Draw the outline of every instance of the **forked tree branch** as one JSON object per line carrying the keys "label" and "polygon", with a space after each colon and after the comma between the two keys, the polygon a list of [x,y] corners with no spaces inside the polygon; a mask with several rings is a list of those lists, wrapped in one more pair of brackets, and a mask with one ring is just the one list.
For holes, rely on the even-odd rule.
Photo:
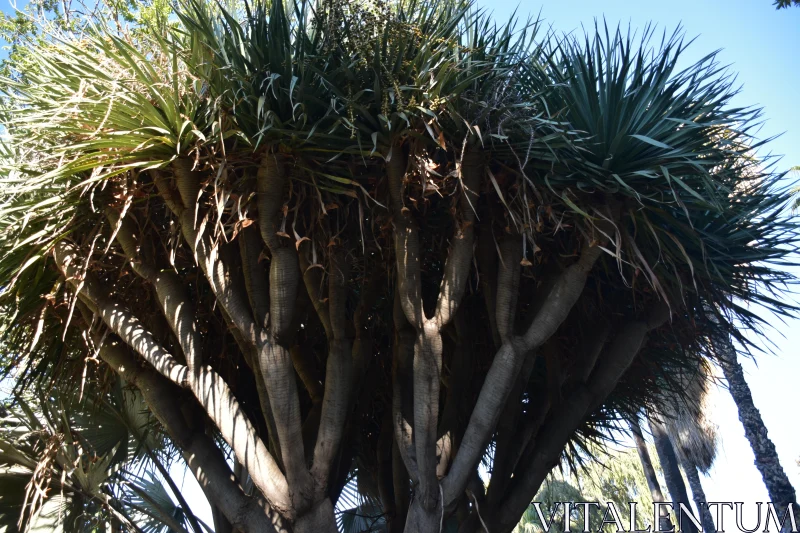
{"label": "forked tree branch", "polygon": [[393,344],[392,387],[392,413],[394,437],[398,447],[398,453],[412,481],[416,483],[419,477],[416,455],[413,443],[413,371],[414,331],[406,319],[400,303],[400,298],[396,296],[393,307],[393,314],[395,338]]}
{"label": "forked tree branch", "polygon": [[333,461],[339,449],[348,411],[353,379],[353,366],[351,342],[347,335],[346,304],[349,273],[347,263],[340,250],[330,252],[328,307],[332,338],[328,338],[328,355],[320,422],[315,447],[311,472],[317,484],[317,490],[327,491],[328,478]]}
{"label": "forked tree branch", "polygon": [[[134,315],[117,303],[110,301],[90,274],[84,274],[83,284],[79,281],[76,263],[77,254],[72,246],[62,241],[55,246],[54,254],[57,264],[66,278],[81,296],[89,300],[107,326],[162,374],[176,384],[182,386],[188,385],[239,460],[252,474],[254,482],[274,508],[289,518],[292,514],[292,508],[289,504],[286,480],[227,385],[211,368],[197,365],[191,373],[186,366],[178,364],[170,354],[166,352]],[[156,292],[162,302],[170,295]],[[162,303],[163,308],[169,307]]]}
{"label": "forked tree branch", "polygon": [[604,356],[598,362],[594,370],[585,384],[578,384],[568,398],[551,413],[540,432],[541,437],[531,442],[521,461],[525,468],[511,485],[495,517],[493,530],[510,531],[515,525],[514,517],[522,514],[549,471],[555,465],[565,445],[587,415],[597,409],[608,396],[633,361],[645,341],[648,332],[663,325],[669,318],[670,313],[665,303],[657,302],[644,320],[634,320],[624,325],[615,337]]}
{"label": "forked tree branch", "polygon": [[189,300],[179,276],[171,270],[160,270],[154,265],[142,260],[139,251],[140,241],[133,221],[129,217],[120,218],[119,214],[111,208],[106,208],[106,214],[116,233],[116,239],[120,244],[134,272],[154,286],[162,312],[176,336],[190,371],[193,371],[200,362],[201,352],[195,317],[194,307]]}
{"label": "forked tree branch", "polygon": [[394,145],[391,160],[387,162],[386,167],[390,197],[392,220],[394,227],[393,231],[397,274],[398,296],[401,307],[408,321],[417,332],[422,328],[424,317],[422,308],[419,239],[415,224],[410,211],[404,204],[404,189],[408,160],[404,153],[402,145]]}
{"label": "forked tree branch", "polygon": [[141,391],[145,401],[181,450],[188,466],[213,504],[220,509],[233,526],[251,533],[276,532],[276,524],[281,531],[283,527],[282,520],[256,499],[246,496],[232,478],[231,471],[213,440],[201,431],[192,431],[186,424],[175,400],[175,391],[165,379],[147,369],[141,369],[133,357],[129,355],[116,339],[107,340],[100,348],[100,357],[125,379]]}
{"label": "forked tree branch", "polygon": [[422,307],[418,230],[410,212],[403,204],[403,191],[408,163],[401,145],[394,145],[392,157],[386,165],[394,227],[394,235],[399,301],[406,318],[415,330],[413,369],[413,430],[419,486],[418,490],[421,507],[430,512],[440,504],[437,470],[443,470],[436,459],[442,353],[441,329],[452,320],[462,301],[474,254],[474,228],[478,191],[484,169],[482,155],[479,151],[467,151],[458,165],[462,188],[459,203],[457,226],[448,255],[433,317],[426,317]]}
{"label": "forked tree branch", "polygon": [[[479,459],[495,428],[526,354],[539,348],[558,328],[566,318],[583,290],[589,271],[602,253],[599,246],[586,246],[582,251],[579,259],[562,273],[527,331],[521,336],[510,336],[503,344],[495,357],[482,387],[461,445],[448,475],[443,481],[443,487],[446,505],[450,506],[463,494],[470,473]],[[514,282],[513,277],[500,272],[498,276],[498,306],[509,298],[501,298],[500,294],[509,291]],[[500,270],[512,268],[510,256],[504,259]],[[498,329],[502,331],[503,326],[498,316]],[[504,286],[499,286],[502,279]]]}
{"label": "forked tree branch", "polygon": [[178,204],[168,179],[159,171],[151,170],[158,190],[167,205],[177,217],[182,234],[194,256],[196,262],[204,274],[216,299],[228,315],[246,342],[255,346],[265,333],[257,325],[250,309],[247,296],[235,290],[231,283],[233,278],[231,269],[221,260],[219,246],[213,242],[207,230],[206,220],[198,220],[200,213],[198,208],[201,174],[191,170],[191,163],[182,157],[173,162],[172,168],[182,203]]}
{"label": "forked tree branch", "polygon": [[79,257],[74,246],[64,241],[60,241],[54,246],[53,255],[57,266],[67,281],[76,291],[77,297],[89,302],[109,328],[138,353],[161,374],[180,386],[185,386],[188,375],[188,368],[180,363],[158,343],[152,334],[138,318],[122,305],[110,299],[92,274],[85,271],[79,263]]}
{"label": "forked tree branch", "polygon": [[[503,459],[496,462],[492,474],[487,496],[488,501],[492,505],[497,504],[503,497],[511,477],[511,473],[515,471],[523,454],[536,436],[550,411],[554,406],[551,400],[548,388],[539,388],[529,402],[529,411],[519,429],[512,434],[510,446],[503,447]],[[596,361],[606,342],[610,329],[605,323],[598,327],[592,328],[588,337],[583,342],[576,362],[566,383],[560,384],[563,375],[559,377],[559,384],[564,391],[569,390],[578,382],[584,383],[588,378],[595,365]],[[497,455],[501,449],[501,436],[498,436]],[[509,408],[504,411],[504,417]]]}
{"label": "forked tree branch", "polygon": [[[180,395],[180,389],[148,366],[142,366],[131,353],[124,342],[114,334],[105,338],[93,332],[92,337],[98,348],[99,356],[123,379],[140,390],[146,403],[181,451],[187,464],[212,504],[220,509],[232,524],[248,533],[273,532],[284,527],[283,520],[262,500],[246,496],[240,487],[233,481],[230,469],[215,443],[201,430],[193,430],[187,423],[180,406],[174,399]],[[78,308],[88,327],[93,321],[93,313],[88,306],[78,302]]]}
{"label": "forked tree branch", "polygon": [[[523,432],[518,430],[523,420],[523,415],[522,411],[525,406],[522,395],[527,386],[537,358],[535,351],[527,354],[519,374],[498,422],[494,458],[490,484],[487,490],[486,498],[490,504],[494,504],[498,495],[502,493],[505,483],[511,478],[515,464],[514,450]],[[530,401],[527,406],[529,411],[536,408]]]}
{"label": "forked tree branch", "polygon": [[[178,276],[174,271],[166,269],[158,269],[155,265],[148,262],[140,256],[141,239],[136,233],[133,222],[127,217],[120,219],[119,214],[111,208],[106,208],[106,214],[115,230],[116,237],[135,272],[153,285],[156,291],[158,301],[163,313],[176,337],[186,358],[190,373],[194,373],[201,360],[200,338],[197,330],[194,308]],[[275,435],[275,426],[262,378],[256,371],[257,392],[270,436]],[[253,369],[253,348],[241,338],[240,331],[236,328],[231,328],[248,365]],[[223,316],[227,322],[231,322],[230,318],[223,308]]]}
{"label": "forked tree branch", "polygon": [[467,150],[459,164],[461,183],[461,193],[458,200],[460,220],[456,220],[456,229],[444,267],[444,271],[433,319],[440,330],[451,321],[462,302],[472,265],[474,254],[474,239],[477,204],[484,168],[483,153],[475,149]]}

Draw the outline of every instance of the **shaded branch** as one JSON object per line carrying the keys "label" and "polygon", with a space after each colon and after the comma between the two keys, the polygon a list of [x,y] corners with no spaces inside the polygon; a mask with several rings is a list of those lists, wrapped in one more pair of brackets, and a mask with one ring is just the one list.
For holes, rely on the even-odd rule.
{"label": "shaded branch", "polygon": [[278,220],[288,183],[288,179],[278,154],[267,153],[263,156],[257,174],[259,225],[261,235],[271,254],[269,274],[269,294],[270,306],[268,335],[258,338],[258,366],[266,384],[274,417],[279,443],[294,506],[301,514],[312,506],[314,490],[311,475],[306,465],[299,400],[294,370],[288,344],[290,340],[300,273],[297,254],[293,247],[281,247],[277,233]]}
{"label": "shaded branch", "polygon": [[92,274],[86,272],[80,267],[76,247],[61,240],[54,246],[53,255],[57,266],[67,281],[75,290],[78,297],[88,301],[109,328],[137,352],[161,374],[180,386],[184,386],[188,377],[188,367],[179,363],[161,346],[140,320],[122,305],[110,299],[101,288],[99,283]]}
{"label": "shaded branch", "polygon": [[275,526],[282,529],[282,520],[262,502],[246,496],[232,478],[231,472],[223,456],[211,438],[201,431],[194,431],[187,425],[176,399],[177,391],[171,383],[146,367],[142,367],[126,349],[121,341],[113,336],[100,345],[99,356],[125,380],[138,388],[153,413],[170,435],[172,439],[181,450],[187,464],[213,505],[219,508],[231,523],[247,532],[255,533],[276,531]]}
{"label": "shaded branch", "polygon": [[416,482],[418,478],[418,470],[416,458],[416,452],[413,445],[413,427],[408,421],[413,419],[413,382],[412,373],[414,342],[415,336],[412,328],[408,323],[402,310],[399,298],[395,298],[393,307],[394,327],[395,336],[393,344],[392,387],[392,415],[395,440],[398,446],[398,452],[412,481]]}
{"label": "shaded branch", "polygon": [[[200,174],[191,170],[191,162],[182,157],[173,162],[172,168],[183,205],[177,204],[168,180],[158,171],[151,170],[158,190],[167,205],[178,218],[181,231],[194,256],[196,262],[204,274],[216,299],[242,334],[244,340],[254,346],[263,334],[255,322],[249,306],[248,297],[233,288],[231,281],[234,277],[232,271],[221,259],[218,243],[213,243],[206,229],[206,220],[198,220],[199,212],[198,208],[200,185]],[[194,198],[191,204],[187,204],[189,198]]]}
{"label": "shaded branch", "polygon": [[[599,246],[587,246],[583,250],[578,261],[566,269],[557,280],[547,299],[524,335],[520,337],[511,336],[501,347],[495,357],[485,380],[458,453],[455,458],[450,472],[443,482],[446,505],[452,505],[463,493],[469,474],[479,459],[497,423],[527,353],[540,347],[558,328],[567,316],[583,290],[589,271],[602,252]],[[512,277],[498,275],[498,295],[509,292],[514,281]],[[502,259],[508,268],[512,257]],[[503,301],[498,297],[498,306]],[[502,325],[498,319],[498,330]],[[501,279],[505,286],[500,286]]]}
{"label": "shaded branch", "polygon": [[346,315],[347,285],[349,274],[347,263],[341,251],[333,251],[330,255],[328,305],[332,337],[328,339],[328,354],[320,423],[314,453],[313,465],[311,472],[318,486],[318,490],[326,491],[331,466],[340,445],[347,415],[353,380],[353,365],[350,340],[347,336],[346,329],[347,324]]}
{"label": "shaded branch", "polygon": [[[163,349],[133,315],[117,304],[108,301],[92,278],[88,277],[82,288],[78,284],[76,289],[92,300],[99,315],[110,329],[154,366],[161,373],[177,384],[187,384],[239,459],[253,475],[255,483],[273,507],[283,513],[291,514],[291,510],[286,499],[288,492],[286,481],[277,465],[257,435],[255,429],[241,409],[227,384],[210,367],[196,366],[191,371],[185,366],[175,363],[174,358]],[[76,255],[72,246],[62,242],[55,247],[54,255],[66,278],[77,284],[74,272]],[[168,299],[176,295],[167,293],[155,286],[163,308],[188,306],[185,300],[169,304]],[[197,340],[179,336],[179,321],[175,315],[170,321],[182,345],[190,346]],[[158,367],[172,369],[166,373]],[[181,376],[178,381],[171,374]],[[106,312],[109,307],[114,310]]]}
{"label": "shaded branch", "polygon": [[242,261],[243,275],[247,294],[257,323],[261,327],[266,327],[269,314],[269,294],[268,275],[261,266],[259,261],[263,247],[263,243],[259,237],[258,229],[252,224],[241,231],[238,239]]}
{"label": "shaded branch", "polygon": [[495,518],[497,525],[493,529],[507,531],[514,527],[516,516],[520,516],[531,500],[549,471],[557,462],[563,448],[585,418],[602,404],[630,365],[644,343],[647,332],[664,324],[669,319],[669,311],[665,304],[658,302],[645,320],[634,320],[624,325],[613,340],[604,357],[599,361],[586,384],[578,384],[569,396],[565,398],[562,404],[553,410],[539,433],[540,437],[530,443],[520,462],[524,469],[513,481]]}

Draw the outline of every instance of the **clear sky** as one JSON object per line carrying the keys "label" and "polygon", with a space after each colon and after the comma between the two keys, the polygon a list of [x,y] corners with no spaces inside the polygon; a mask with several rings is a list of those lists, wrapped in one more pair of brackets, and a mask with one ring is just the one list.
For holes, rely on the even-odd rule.
{"label": "clear sky", "polygon": [[[800,8],[776,11],[769,0],[674,0],[658,2],[614,0],[569,0],[519,3],[515,0],[478,0],[477,4],[493,12],[498,20],[507,20],[516,7],[519,17],[539,16],[554,30],[560,32],[582,31],[604,17],[611,27],[620,24],[641,30],[649,21],[670,32],[681,24],[688,38],[697,38],[685,55],[688,60],[698,59],[711,51],[721,49],[719,60],[737,74],[742,90],[735,100],[736,105],[755,105],[764,107],[764,123],[760,136],[767,137],[783,134],[769,145],[770,152],[784,156],[777,168],[783,171],[800,163],[800,108],[797,96],[800,92]],[[769,337],[774,344],[774,354],[761,354],[755,362],[743,362],[756,405],[760,410],[787,474],[795,487],[800,487],[800,423],[798,408],[800,401],[800,320],[784,323],[768,317],[774,328]],[[753,456],[737,417],[737,411],[726,390],[719,390],[714,394],[715,405],[712,417],[719,425],[720,449],[717,462],[703,484],[709,501],[743,501],[753,514],[749,526],[755,518],[752,502],[768,500],[765,488],[753,463]],[[193,480],[187,479],[187,491],[195,493]],[[0,0],[4,12],[12,11],[6,0]]]}

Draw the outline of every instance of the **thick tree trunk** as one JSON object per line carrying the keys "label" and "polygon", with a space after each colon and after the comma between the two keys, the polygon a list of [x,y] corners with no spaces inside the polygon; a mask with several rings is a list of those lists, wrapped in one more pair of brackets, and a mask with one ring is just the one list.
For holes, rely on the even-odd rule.
{"label": "thick tree trunk", "polygon": [[680,511],[680,503],[684,504],[688,510],[692,508],[681,472],[678,458],[671,440],[663,423],[652,416],[649,421],[656,449],[669,493],[674,507],[680,530],[689,533],[697,533],[697,529],[688,517],[682,515]]}
{"label": "thick tree trunk", "polygon": [[174,442],[181,448],[188,467],[196,477],[203,491],[208,497],[211,504],[220,510],[231,524],[246,533],[266,533],[275,531],[275,526],[283,527],[284,522],[270,510],[264,508],[263,501],[247,496],[233,480],[233,476],[222,454],[213,441],[203,432],[190,428],[179,405],[175,400],[178,390],[174,385],[150,368],[140,368],[123,344],[113,336],[101,346],[100,357],[119,373],[123,379],[138,387],[151,410],[168,431]]}
{"label": "thick tree trunk", "polygon": [[404,531],[407,533],[440,533],[442,528],[444,513],[442,506],[432,510],[428,510],[423,506],[422,502],[415,498],[410,504]]}
{"label": "thick tree trunk", "polygon": [[781,464],[774,445],[768,435],[767,429],[760,414],[759,410],[755,407],[750,389],[745,379],[742,367],[738,361],[736,350],[729,339],[724,339],[718,347],[721,365],[731,394],[738,409],[739,418],[744,428],[746,437],[751,445],[755,458],[755,464],[761,474],[771,501],[777,509],[785,510],[789,504],[793,504],[797,523],[800,523],[800,509],[797,501],[795,489],[791,484]]}
{"label": "thick tree trunk", "polygon": [[[214,505],[211,505],[212,518],[213,522],[214,529],[214,533],[233,533],[233,528],[231,524],[218,508]],[[211,498],[208,494],[206,497],[212,502]]]}

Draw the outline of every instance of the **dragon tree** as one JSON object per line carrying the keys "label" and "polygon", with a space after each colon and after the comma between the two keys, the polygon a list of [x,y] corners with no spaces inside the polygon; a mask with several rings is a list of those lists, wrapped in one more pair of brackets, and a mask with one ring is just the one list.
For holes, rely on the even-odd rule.
{"label": "dragon tree", "polygon": [[733,80],[712,55],[684,66],[682,33],[628,33],[601,26],[581,37],[544,34],[535,22],[499,24],[467,2],[448,0],[303,1],[253,0],[231,5],[179,0],[167,16],[135,27],[91,15],[67,29],[52,28],[14,59],[0,85],[4,126],[0,199],[0,271],[3,361],[17,391],[105,391],[120,379],[141,394],[165,443],[179,452],[209,498],[218,530],[301,533],[337,531],[336,504],[345,487],[356,487],[388,532],[510,532],[550,471],[563,460],[576,461],[615,427],[667,395],[682,394],[674,377],[717,357],[714,339],[731,338],[746,349],[745,331],[764,329],[751,304],[790,315],[780,293],[793,278],[784,270],[799,222],[785,213],[792,196],[753,135],[761,111],[732,106]]}

